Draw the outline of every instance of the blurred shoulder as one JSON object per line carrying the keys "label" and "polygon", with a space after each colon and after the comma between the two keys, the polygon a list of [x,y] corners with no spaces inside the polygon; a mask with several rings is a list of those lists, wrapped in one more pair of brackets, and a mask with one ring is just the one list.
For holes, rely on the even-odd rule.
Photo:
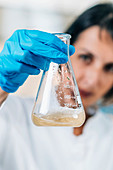
{"label": "blurred shoulder", "polygon": [[94,115],[88,120],[84,129],[84,130],[88,132],[88,135],[90,132],[92,136],[93,131],[98,137],[102,137],[103,138],[104,136],[108,136],[108,135],[112,136],[113,139],[113,115],[109,114],[106,114],[102,112],[99,110],[94,114],[96,115]]}
{"label": "blurred shoulder", "polygon": [[96,124],[96,131],[98,128],[98,133],[100,131],[104,136],[106,133],[107,137],[109,134],[113,141],[113,115],[111,114],[106,114],[101,111],[99,111],[95,114],[97,114],[95,124],[96,122],[95,126]]}
{"label": "blurred shoulder", "polygon": [[17,119],[22,120],[20,119],[25,119],[25,117],[30,116],[31,116],[32,109],[33,107],[34,99],[32,98],[23,98],[13,95],[9,95],[5,102],[3,104],[0,109],[0,117],[10,120],[12,119],[13,120]]}

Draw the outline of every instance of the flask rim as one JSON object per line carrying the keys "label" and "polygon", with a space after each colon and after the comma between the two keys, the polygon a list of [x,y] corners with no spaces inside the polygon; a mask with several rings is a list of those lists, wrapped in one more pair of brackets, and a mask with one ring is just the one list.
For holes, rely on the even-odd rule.
{"label": "flask rim", "polygon": [[52,34],[58,37],[58,38],[67,39],[71,39],[71,35],[66,33],[54,33]]}

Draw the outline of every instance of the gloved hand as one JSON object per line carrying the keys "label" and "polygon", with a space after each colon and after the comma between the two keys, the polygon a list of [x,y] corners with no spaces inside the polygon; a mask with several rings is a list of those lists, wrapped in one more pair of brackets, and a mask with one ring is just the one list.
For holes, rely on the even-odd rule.
{"label": "gloved hand", "polygon": [[[29,75],[36,75],[40,73],[40,69],[44,70],[48,70],[50,62],[52,61],[58,63],[66,63],[68,59],[66,54],[67,50],[67,45],[54,35],[49,33],[43,32],[36,30],[18,30],[13,33],[13,34],[5,43],[4,47],[1,53],[0,54],[0,85],[3,90],[9,93],[10,92],[15,92],[25,81]],[[70,55],[71,55],[75,52],[75,48],[74,47],[70,45]]]}

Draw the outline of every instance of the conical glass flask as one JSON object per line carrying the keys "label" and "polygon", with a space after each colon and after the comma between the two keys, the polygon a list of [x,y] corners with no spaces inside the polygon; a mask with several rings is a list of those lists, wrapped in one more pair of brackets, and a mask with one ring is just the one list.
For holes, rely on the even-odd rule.
{"label": "conical glass flask", "polygon": [[49,70],[45,72],[44,70],[42,74],[42,75],[37,94],[34,106],[32,113],[32,120],[35,125],[40,126],[67,126],[78,127],[82,125],[84,123],[85,119],[85,114],[81,99],[76,81],[74,73],[72,67],[69,54],[69,48],[70,40],[71,36],[68,34],[57,33],[55,35],[67,44],[67,48],[68,62],[65,64],[58,64],[51,62],[50,65]]}

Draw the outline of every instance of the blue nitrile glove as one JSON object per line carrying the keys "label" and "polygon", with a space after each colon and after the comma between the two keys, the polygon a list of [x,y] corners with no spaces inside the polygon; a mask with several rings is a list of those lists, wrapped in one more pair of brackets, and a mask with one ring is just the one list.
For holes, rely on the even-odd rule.
{"label": "blue nitrile glove", "polygon": [[[66,54],[67,50],[67,45],[54,35],[49,33],[43,32],[36,30],[18,30],[13,33],[13,34],[5,43],[4,47],[1,53],[0,54],[0,85],[3,90],[9,93],[10,92],[15,92],[25,81],[29,75],[36,75],[40,73],[40,69],[44,70],[48,70],[50,62],[52,61],[58,63],[63,63],[67,62],[68,59]],[[75,51],[74,47],[70,45],[70,55],[72,55]]]}

